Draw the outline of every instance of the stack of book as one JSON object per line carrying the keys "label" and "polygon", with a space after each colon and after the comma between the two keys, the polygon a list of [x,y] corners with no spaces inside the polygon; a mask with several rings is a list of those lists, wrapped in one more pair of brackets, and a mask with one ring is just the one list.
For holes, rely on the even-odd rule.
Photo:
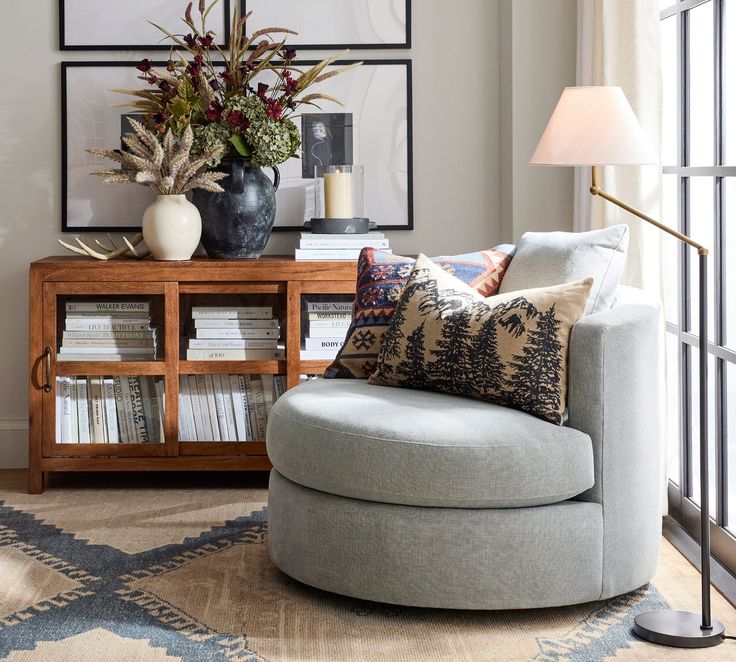
{"label": "stack of book", "polygon": [[366,234],[315,234],[308,232],[301,232],[299,248],[295,249],[295,260],[303,260],[348,261],[356,261],[364,247],[375,248],[391,252],[388,240],[382,232],[373,231]]}
{"label": "stack of book", "polygon": [[156,331],[151,325],[150,301],[67,301],[65,308],[65,323],[60,350],[57,357],[57,361],[141,361],[154,360],[156,356]]}
{"label": "stack of book", "polygon": [[325,360],[334,358],[342,347],[352,318],[353,301],[340,301],[336,302],[307,302],[308,321],[304,341],[304,348],[301,353],[301,360]]}
{"label": "stack of book", "polygon": [[108,377],[57,377],[56,404],[56,438],[59,443],[159,443],[164,441],[163,424],[164,400],[163,382],[153,377],[112,376]]}
{"label": "stack of book", "polygon": [[230,441],[234,442],[265,441],[266,425],[273,403],[285,392],[286,384],[285,375],[184,375],[180,377],[179,400],[179,441]]}
{"label": "stack of book", "polygon": [[273,317],[272,306],[240,306],[228,307],[194,306],[191,313],[195,337],[188,338],[187,360],[192,361],[204,360],[211,361],[282,360],[285,355],[285,349],[279,344],[280,330],[278,319]]}

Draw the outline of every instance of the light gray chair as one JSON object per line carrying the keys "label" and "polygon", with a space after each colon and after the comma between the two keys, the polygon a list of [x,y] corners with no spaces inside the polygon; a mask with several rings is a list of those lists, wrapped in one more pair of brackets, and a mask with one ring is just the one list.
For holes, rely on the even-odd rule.
{"label": "light gray chair", "polygon": [[633,590],[651,580],[657,563],[661,528],[658,393],[659,306],[639,291],[621,287],[614,309],[583,318],[574,327],[571,339],[567,426],[559,427],[519,411],[469,399],[421,391],[373,386],[358,380],[316,380],[289,391],[274,405],[268,425],[268,452],[274,467],[269,486],[269,543],[272,562],[289,576],[317,588],[363,599],[412,606],[467,609],[503,609],[557,606],[603,599]]}

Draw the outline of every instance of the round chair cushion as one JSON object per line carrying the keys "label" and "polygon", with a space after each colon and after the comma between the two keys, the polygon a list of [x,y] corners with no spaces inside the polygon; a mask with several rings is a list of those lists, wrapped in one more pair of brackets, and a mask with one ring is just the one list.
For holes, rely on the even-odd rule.
{"label": "round chair cushion", "polygon": [[594,483],[592,443],[588,435],[573,429],[552,424],[525,413],[481,401],[436,393],[371,385],[364,380],[314,380],[288,391],[275,403],[268,421],[267,438],[268,454],[275,469],[294,483],[326,493],[376,502],[421,506],[469,508],[510,508],[536,506],[564,501],[589,489]]}

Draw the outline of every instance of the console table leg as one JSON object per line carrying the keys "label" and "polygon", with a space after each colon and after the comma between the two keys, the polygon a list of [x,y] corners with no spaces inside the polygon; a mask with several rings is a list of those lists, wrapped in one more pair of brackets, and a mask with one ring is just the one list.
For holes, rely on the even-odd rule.
{"label": "console table leg", "polygon": [[28,477],[28,490],[30,494],[41,494],[44,490],[44,472],[35,467],[30,467]]}

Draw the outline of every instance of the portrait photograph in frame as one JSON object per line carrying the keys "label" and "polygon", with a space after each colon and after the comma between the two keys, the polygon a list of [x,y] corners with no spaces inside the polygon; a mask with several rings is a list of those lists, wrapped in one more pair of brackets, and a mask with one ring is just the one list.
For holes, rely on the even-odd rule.
{"label": "portrait photograph in frame", "polygon": [[[114,50],[170,50],[171,44],[164,34],[148,21],[152,21],[174,34],[180,34],[186,31],[186,26],[181,21],[187,2],[175,0],[59,0],[59,37],[61,50],[109,51]],[[230,0],[220,0],[212,9],[207,18],[207,26],[218,35],[219,46],[224,49],[229,41],[232,5]]]}
{"label": "portrait photograph in frame", "polygon": [[[292,118],[300,133],[321,115],[327,122],[325,129],[333,132],[333,143],[330,147],[338,161],[348,157],[365,168],[365,213],[383,229],[410,230],[413,225],[411,78],[411,62],[407,60],[378,60],[368,62],[347,74],[330,78],[320,85],[320,91],[343,101],[344,107],[327,101]],[[156,196],[149,188],[132,185],[107,185],[89,173],[108,166],[85,151],[91,148],[118,148],[122,129],[133,110],[117,107],[127,99],[111,89],[136,89],[141,87],[135,62],[62,62],[62,232],[85,232],[139,231],[143,212]],[[274,230],[297,230],[314,215],[314,174],[304,170],[303,159],[293,158],[280,165],[281,185],[277,194],[277,212]],[[324,162],[325,152],[315,148],[314,153]],[[308,148],[314,145],[313,136],[306,141]],[[299,62],[305,67],[315,62]]]}
{"label": "portrait photograph in frame", "polygon": [[239,0],[242,13],[252,12],[248,25],[249,32],[271,26],[288,27],[299,34],[289,38],[289,45],[299,49],[349,48],[354,49],[411,48],[411,0]]}

